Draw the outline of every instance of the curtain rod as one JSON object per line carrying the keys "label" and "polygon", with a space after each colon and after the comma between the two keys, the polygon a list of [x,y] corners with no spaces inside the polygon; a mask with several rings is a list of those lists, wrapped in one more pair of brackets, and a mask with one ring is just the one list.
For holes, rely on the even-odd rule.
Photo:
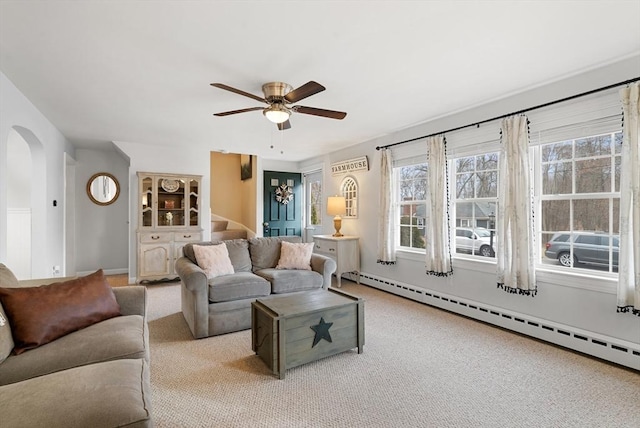
{"label": "curtain rod", "polygon": [[403,144],[438,135],[452,132],[474,126],[478,127],[482,124],[501,119],[506,117],[523,113],[574,99],[610,89],[620,86],[626,85],[640,80],[640,77],[636,77],[628,80],[612,84],[585,92],[549,102],[525,109],[484,120],[446,130],[398,142],[382,146],[377,146],[376,150],[385,149],[394,146]]}

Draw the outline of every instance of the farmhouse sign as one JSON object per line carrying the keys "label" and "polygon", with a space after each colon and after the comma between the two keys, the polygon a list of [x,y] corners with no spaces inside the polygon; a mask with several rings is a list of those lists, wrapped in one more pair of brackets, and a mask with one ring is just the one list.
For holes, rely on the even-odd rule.
{"label": "farmhouse sign", "polygon": [[369,169],[367,156],[361,157],[349,160],[338,162],[331,164],[332,175],[337,175],[357,171],[363,170],[367,171]]}

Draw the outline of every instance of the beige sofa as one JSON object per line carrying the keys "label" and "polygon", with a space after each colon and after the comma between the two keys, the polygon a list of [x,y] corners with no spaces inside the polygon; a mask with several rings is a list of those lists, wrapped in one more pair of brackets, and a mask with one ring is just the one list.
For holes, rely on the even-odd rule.
{"label": "beige sofa", "polygon": [[[146,288],[141,286],[126,286],[112,289],[120,314],[64,335],[50,342],[15,354],[19,342],[14,345],[15,329],[24,327],[11,325],[10,307],[4,294],[1,301],[5,303],[4,308],[0,303],[0,427],[78,427],[153,427],[150,401],[149,340],[147,321],[147,299]],[[20,283],[6,266],[0,263],[0,288],[19,288],[24,291],[32,290]],[[30,281],[27,286],[39,281],[42,290],[74,282],[70,281],[45,285],[56,280]]]}
{"label": "beige sofa", "polygon": [[[187,244],[184,248],[184,256],[176,261],[175,268],[181,280],[182,312],[194,338],[202,338],[251,328],[251,302],[259,298],[268,298],[277,294],[309,292],[326,289],[331,285],[331,275],[336,271],[336,262],[331,258],[316,254],[311,254],[310,265],[311,270],[276,269],[280,256],[281,241],[300,243],[302,238],[295,236],[289,237],[267,237]],[[213,245],[224,242],[227,247],[234,273],[209,279],[203,269],[198,265],[192,245]]]}

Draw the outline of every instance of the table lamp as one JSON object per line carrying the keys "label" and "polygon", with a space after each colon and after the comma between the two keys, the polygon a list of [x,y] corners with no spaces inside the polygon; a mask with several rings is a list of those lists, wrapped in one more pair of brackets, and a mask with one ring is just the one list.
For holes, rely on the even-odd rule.
{"label": "table lamp", "polygon": [[335,233],[331,236],[338,237],[344,236],[340,233],[342,218],[340,217],[346,213],[346,202],[345,197],[334,196],[332,197],[328,197],[327,214],[334,215],[334,223]]}

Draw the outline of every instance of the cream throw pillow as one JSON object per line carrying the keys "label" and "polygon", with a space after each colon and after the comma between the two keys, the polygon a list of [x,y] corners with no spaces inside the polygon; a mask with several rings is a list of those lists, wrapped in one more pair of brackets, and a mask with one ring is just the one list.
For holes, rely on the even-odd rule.
{"label": "cream throw pillow", "polygon": [[281,241],[281,251],[280,258],[276,267],[276,269],[288,269],[311,270],[310,262],[314,244],[312,243],[292,243],[285,241]]}
{"label": "cream throw pillow", "polygon": [[221,244],[204,246],[200,245],[193,245],[193,248],[197,263],[205,272],[209,279],[220,276],[232,274],[235,272],[229,256],[228,250],[225,244]]}

